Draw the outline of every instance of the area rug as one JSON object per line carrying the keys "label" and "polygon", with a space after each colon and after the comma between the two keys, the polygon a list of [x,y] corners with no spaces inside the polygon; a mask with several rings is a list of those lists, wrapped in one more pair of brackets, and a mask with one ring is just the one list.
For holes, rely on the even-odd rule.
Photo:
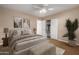
{"label": "area rug", "polygon": [[58,47],[56,47],[56,55],[63,55],[65,51],[66,50]]}

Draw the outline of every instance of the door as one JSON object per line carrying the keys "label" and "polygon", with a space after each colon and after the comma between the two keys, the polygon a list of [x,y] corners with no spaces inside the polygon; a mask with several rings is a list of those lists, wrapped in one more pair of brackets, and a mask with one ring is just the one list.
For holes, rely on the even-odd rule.
{"label": "door", "polygon": [[50,29],[51,33],[50,31],[51,38],[56,39],[58,38],[58,20],[56,19],[51,19],[51,25]]}
{"label": "door", "polygon": [[42,35],[46,37],[47,36],[46,33],[46,21],[44,20],[37,20],[37,34]]}
{"label": "door", "polygon": [[41,20],[37,20],[37,34],[42,35],[42,21]]}

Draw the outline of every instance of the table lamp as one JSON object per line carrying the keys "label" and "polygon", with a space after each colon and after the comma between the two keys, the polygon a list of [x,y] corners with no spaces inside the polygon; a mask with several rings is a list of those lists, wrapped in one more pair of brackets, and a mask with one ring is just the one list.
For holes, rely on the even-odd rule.
{"label": "table lamp", "polygon": [[7,34],[9,29],[8,28],[4,28],[5,38],[7,38]]}

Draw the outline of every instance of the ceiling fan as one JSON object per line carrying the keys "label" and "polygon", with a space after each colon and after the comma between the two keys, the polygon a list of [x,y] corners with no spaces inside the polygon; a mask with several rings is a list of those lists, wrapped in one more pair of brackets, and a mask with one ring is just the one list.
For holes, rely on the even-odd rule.
{"label": "ceiling fan", "polygon": [[34,10],[38,11],[43,14],[47,13],[47,11],[50,11],[54,9],[52,8],[47,7],[50,5],[46,4],[33,4],[32,7]]}
{"label": "ceiling fan", "polygon": [[31,5],[35,8],[41,8],[48,7],[48,4],[33,4]]}

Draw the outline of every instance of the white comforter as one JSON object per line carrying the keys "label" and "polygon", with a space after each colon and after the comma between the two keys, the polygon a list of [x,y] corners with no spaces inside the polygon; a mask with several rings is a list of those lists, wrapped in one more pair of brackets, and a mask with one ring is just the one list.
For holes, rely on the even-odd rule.
{"label": "white comforter", "polygon": [[15,50],[12,52],[12,53],[20,51],[23,52],[27,50],[29,48],[35,45],[36,45],[41,42],[47,39],[47,38],[40,35],[23,35],[25,36],[21,36],[16,38],[12,38],[12,40],[10,42],[9,46],[13,49]]}

